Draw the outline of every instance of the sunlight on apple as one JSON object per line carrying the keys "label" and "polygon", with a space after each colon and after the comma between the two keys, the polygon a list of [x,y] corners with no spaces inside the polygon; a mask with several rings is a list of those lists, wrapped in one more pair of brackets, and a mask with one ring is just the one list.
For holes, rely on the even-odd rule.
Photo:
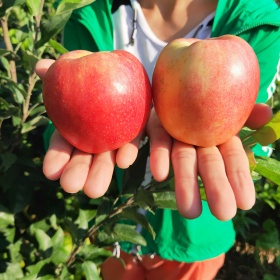
{"label": "sunlight on apple", "polygon": [[114,87],[117,91],[119,93],[124,93],[125,95],[126,91],[126,87],[124,83],[114,82],[113,83]]}
{"label": "sunlight on apple", "polygon": [[232,65],[230,71],[234,76],[238,76],[242,75],[242,71],[240,71],[240,65],[236,64],[237,65]]}

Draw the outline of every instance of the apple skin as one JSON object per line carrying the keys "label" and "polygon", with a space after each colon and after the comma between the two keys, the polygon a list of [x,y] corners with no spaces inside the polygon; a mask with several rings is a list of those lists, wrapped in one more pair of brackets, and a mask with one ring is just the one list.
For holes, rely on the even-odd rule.
{"label": "apple skin", "polygon": [[158,57],[153,74],[152,83],[153,100],[156,112],[165,130],[174,138],[182,142],[202,147],[216,146],[225,142],[238,133],[245,123],[253,108],[259,91],[260,77],[259,63],[253,50],[247,42],[239,37],[231,35],[226,35],[205,40],[191,39],[176,39],[166,45]]}
{"label": "apple skin", "polygon": [[89,153],[99,153],[114,150],[131,141],[143,130],[147,121],[151,108],[152,97],[151,86],[148,76],[141,62],[133,55],[128,52],[122,50],[118,50],[110,52],[98,52],[94,53],[82,50],[76,50],[62,55],[51,65],[43,79],[43,100],[48,116],[62,136],[71,144],[82,151]]}

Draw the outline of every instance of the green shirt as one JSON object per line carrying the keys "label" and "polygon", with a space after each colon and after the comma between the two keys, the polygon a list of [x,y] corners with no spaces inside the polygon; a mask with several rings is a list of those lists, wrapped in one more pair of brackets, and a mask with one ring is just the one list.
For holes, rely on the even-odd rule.
{"label": "green shirt", "polygon": [[[184,219],[177,211],[166,209],[158,209],[155,215],[148,213],[147,218],[157,233],[154,241],[148,233],[142,232],[148,243],[147,247],[141,248],[142,253],[156,253],[166,259],[188,262],[192,262],[212,258],[229,250],[235,241],[235,233],[232,221],[223,222],[218,220],[211,214],[207,202],[203,200],[203,210],[201,216],[193,220]],[[220,36],[224,34],[233,34],[244,38],[253,48],[257,55],[261,70],[261,84],[257,102],[266,102],[271,98],[276,75],[276,70],[279,66],[280,34],[280,9],[275,2],[268,0],[231,0],[227,1],[219,0],[212,28],[212,37]],[[83,49],[94,51],[113,50],[113,27],[111,15],[113,0],[96,0],[93,4],[74,11],[64,31],[64,43],[67,50]],[[125,243],[122,248],[127,251],[131,250],[132,244]],[[265,154],[260,146],[255,148],[255,152],[259,154]],[[49,127],[45,134],[49,136],[52,131],[53,127]],[[118,169],[117,174],[121,175]]]}

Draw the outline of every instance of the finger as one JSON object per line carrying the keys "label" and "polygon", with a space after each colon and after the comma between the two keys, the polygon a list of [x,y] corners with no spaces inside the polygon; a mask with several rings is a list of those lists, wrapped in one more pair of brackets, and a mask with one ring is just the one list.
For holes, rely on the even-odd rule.
{"label": "finger", "polygon": [[87,179],[91,164],[92,160],[92,155],[81,151],[77,149],[75,149],[72,155],[70,160],[63,170],[60,180],[60,183],[62,187],[66,192],[71,193],[75,193],[83,189]]}
{"label": "finger", "polygon": [[43,172],[46,177],[51,180],[55,180],[59,179],[65,167],[69,161],[73,150],[73,146],[64,139],[57,130],[55,130],[51,138],[49,148],[44,158],[43,167]]}
{"label": "finger", "polygon": [[235,197],[237,205],[240,209],[246,210],[251,209],[255,202],[255,190],[253,181],[250,172],[248,159],[244,150],[241,142],[239,138],[235,136],[227,142],[219,146],[219,149],[224,159],[226,170],[227,176],[233,190]]}
{"label": "finger", "polygon": [[172,139],[164,129],[161,124],[156,114],[154,108],[151,112],[147,127],[147,134],[150,139],[150,166],[151,172],[155,180],[159,181],[163,181],[168,177],[169,171],[169,167],[170,157],[172,146]]}
{"label": "finger", "polygon": [[202,208],[197,175],[197,161],[196,152],[195,148],[191,145],[185,144],[181,142],[174,140],[173,145],[171,158],[174,171],[176,199],[178,210],[183,216],[190,219],[198,217],[201,213]]}
{"label": "finger", "polygon": [[116,156],[116,162],[119,168],[125,169],[132,165],[136,159],[138,154],[139,146],[143,133],[139,134],[134,140],[129,143],[126,144],[118,149]]}
{"label": "finger", "polygon": [[255,130],[260,128],[270,121],[273,115],[272,109],[268,105],[260,103],[261,104],[255,104],[255,105],[248,119],[245,124],[247,126],[250,128]]}
{"label": "finger", "polygon": [[41,59],[43,60],[39,60],[35,66],[35,70],[38,76],[39,76],[42,80],[44,76],[48,69],[55,61],[56,60],[48,59]]}
{"label": "finger", "polygon": [[230,184],[228,180],[223,159],[217,147],[213,147],[207,148],[197,147],[198,171],[204,185],[206,195],[209,207],[213,215],[217,217],[220,220],[228,220],[235,216],[237,208],[234,194]]}
{"label": "finger", "polygon": [[90,168],[88,176],[84,186],[84,191],[86,195],[92,198],[97,198],[105,194],[110,184],[112,177],[114,169],[115,163],[116,151],[104,152],[106,153],[98,154],[94,155],[91,168]]}

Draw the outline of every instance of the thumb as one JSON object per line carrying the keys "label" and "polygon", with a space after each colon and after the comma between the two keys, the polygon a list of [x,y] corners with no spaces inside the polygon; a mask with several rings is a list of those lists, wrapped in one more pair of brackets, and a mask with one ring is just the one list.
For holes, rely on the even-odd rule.
{"label": "thumb", "polygon": [[38,76],[42,79],[43,79],[43,78],[46,73],[48,69],[55,61],[56,60],[48,59],[41,59],[43,60],[39,60],[35,66],[35,70]]}
{"label": "thumb", "polygon": [[270,121],[273,115],[272,109],[268,105],[261,103],[259,104],[255,104],[255,105],[250,115],[245,124],[245,126],[250,127],[248,128],[253,129],[255,130],[260,128]]}

